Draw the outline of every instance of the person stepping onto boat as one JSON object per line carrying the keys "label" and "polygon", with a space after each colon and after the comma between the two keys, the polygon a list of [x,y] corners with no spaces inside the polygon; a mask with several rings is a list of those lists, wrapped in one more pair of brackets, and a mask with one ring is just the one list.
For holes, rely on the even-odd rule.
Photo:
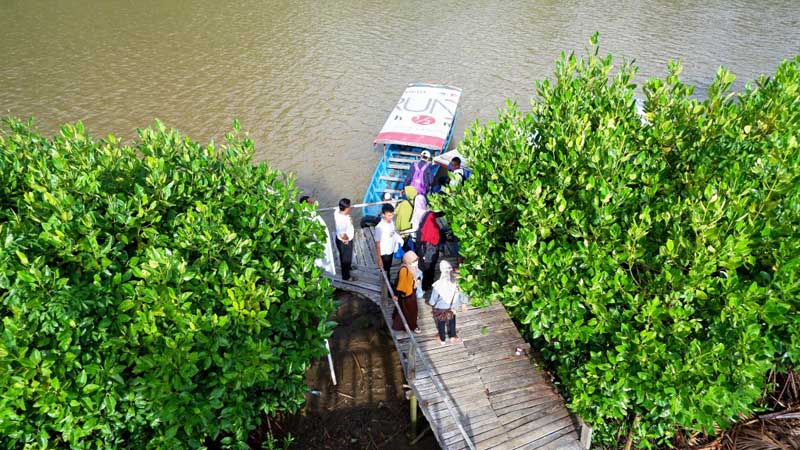
{"label": "person stepping onto boat", "polygon": [[339,209],[334,213],[336,232],[336,246],[339,253],[341,270],[342,270],[342,279],[346,281],[357,281],[357,278],[350,274],[352,262],[353,248],[354,228],[352,218],[349,214],[352,209],[350,198],[342,198],[339,202]]}
{"label": "person stepping onto boat", "polygon": [[457,284],[457,280],[456,273],[448,261],[443,260],[439,263],[440,273],[440,279],[433,284],[433,291],[429,303],[433,308],[432,314],[436,324],[441,345],[446,346],[445,327],[451,342],[456,343],[460,341],[456,332],[456,311],[460,305],[462,311],[467,311],[467,306]]}
{"label": "person stepping onto boat", "polygon": [[418,306],[417,305],[417,288],[420,281],[417,277],[418,256],[412,251],[407,251],[402,258],[402,265],[398,274],[398,279],[393,300],[397,302],[399,309],[395,308],[392,317],[392,329],[396,331],[402,331],[405,329],[399,313],[402,312],[408,324],[409,329],[417,333],[421,332],[417,325]]}
{"label": "person stepping onto boat", "polygon": [[404,183],[405,186],[413,186],[416,190],[418,194],[427,194],[434,180],[434,168],[430,161],[431,155],[427,149],[421,152],[419,160],[412,164],[405,178]]}
{"label": "person stepping onto boat", "polygon": [[384,204],[382,207],[382,218],[379,224],[375,227],[374,232],[375,247],[377,255],[377,261],[378,267],[383,269],[386,275],[386,280],[391,280],[390,275],[390,271],[394,256],[397,247],[403,245],[403,238],[396,232],[394,221],[394,216],[395,208],[390,204]]}

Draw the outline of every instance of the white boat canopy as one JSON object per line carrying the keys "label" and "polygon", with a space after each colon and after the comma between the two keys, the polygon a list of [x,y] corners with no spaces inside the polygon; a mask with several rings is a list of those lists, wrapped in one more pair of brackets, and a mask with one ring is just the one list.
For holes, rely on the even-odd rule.
{"label": "white boat canopy", "polygon": [[449,86],[417,83],[413,83],[408,86],[375,140],[374,144],[397,144],[425,148],[433,150],[442,150],[447,141],[454,119],[461,95],[461,89]]}
{"label": "white boat canopy", "polygon": [[462,167],[468,167],[468,163],[465,157],[456,149],[454,149],[441,154],[433,159],[433,162],[439,166],[447,168],[451,162],[454,157],[458,157],[462,162]]}

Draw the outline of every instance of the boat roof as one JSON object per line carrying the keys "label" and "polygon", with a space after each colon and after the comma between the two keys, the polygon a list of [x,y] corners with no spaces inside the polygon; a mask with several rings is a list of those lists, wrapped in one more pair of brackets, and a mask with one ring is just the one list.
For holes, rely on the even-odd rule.
{"label": "boat roof", "polygon": [[453,86],[419,83],[410,83],[387,119],[382,129],[376,138],[373,144],[397,144],[424,148],[432,150],[442,150],[450,133],[461,95],[461,89]]}
{"label": "boat roof", "polygon": [[462,162],[462,167],[468,167],[468,163],[466,159],[457,149],[453,149],[435,157],[433,160],[434,163],[438,165],[446,168],[450,163],[454,157],[458,157]]}

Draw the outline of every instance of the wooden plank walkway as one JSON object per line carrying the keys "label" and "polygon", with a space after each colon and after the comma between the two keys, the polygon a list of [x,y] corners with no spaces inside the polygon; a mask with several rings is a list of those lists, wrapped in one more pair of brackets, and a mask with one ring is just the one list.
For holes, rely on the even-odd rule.
{"label": "wooden plank walkway", "polygon": [[[335,287],[365,296],[380,306],[398,352],[408,382],[442,449],[457,450],[470,448],[458,426],[458,421],[476,449],[582,450],[575,424],[554,387],[531,362],[529,345],[524,341],[502,305],[497,302],[485,308],[470,308],[457,314],[457,330],[462,342],[441,347],[431,311],[424,298],[418,300],[420,334],[415,334],[415,339],[430,368],[426,370],[422,361],[412,356],[411,340],[406,332],[398,332],[391,329],[393,302],[381,296],[383,279],[377,266],[372,228],[357,229],[354,244],[354,274],[359,280],[351,283],[338,278],[331,281]],[[392,270],[392,280],[396,275],[400,264],[396,260]],[[337,273],[340,273],[338,255],[334,247]],[[516,348],[522,348],[522,355],[516,355]],[[438,381],[440,389],[435,386],[434,379]]]}

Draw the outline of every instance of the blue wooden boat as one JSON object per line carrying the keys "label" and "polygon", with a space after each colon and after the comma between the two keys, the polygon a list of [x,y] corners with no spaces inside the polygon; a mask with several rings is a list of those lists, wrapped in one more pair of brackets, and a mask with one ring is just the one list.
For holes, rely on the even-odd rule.
{"label": "blue wooden boat", "polygon": [[[434,159],[448,148],[452,136],[457,113],[458,104],[461,97],[461,89],[453,86],[419,83],[410,83],[389,116],[386,122],[374,142],[375,146],[382,145],[383,156],[378,163],[364,197],[364,203],[371,203],[383,201],[387,193],[394,198],[399,197],[407,174],[412,164],[418,160],[422,151],[429,150]],[[381,205],[365,207],[364,214],[373,216],[380,213]]]}

